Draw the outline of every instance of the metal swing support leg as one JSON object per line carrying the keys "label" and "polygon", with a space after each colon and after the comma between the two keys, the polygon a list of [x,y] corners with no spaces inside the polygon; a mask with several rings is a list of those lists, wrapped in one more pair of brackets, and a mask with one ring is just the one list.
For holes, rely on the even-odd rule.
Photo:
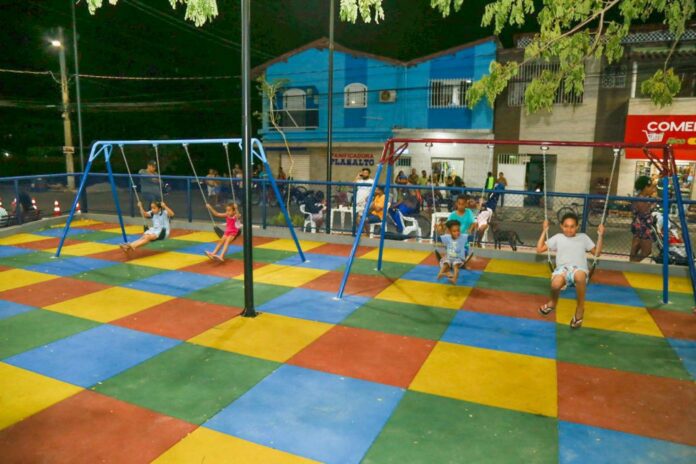
{"label": "metal swing support leg", "polygon": [[[355,238],[341,283],[337,296],[338,300],[342,298],[353,263],[361,238],[363,229],[364,229],[367,217],[367,210],[373,199],[377,185],[377,180],[372,185],[369,195],[366,201],[366,207],[363,211],[358,229],[357,229]],[[377,169],[375,176],[376,180],[380,178],[384,165],[383,163],[380,163]]]}
{"label": "metal swing support leg", "polygon": [[[393,173],[393,165],[390,161],[387,165],[385,188],[385,195],[383,213],[380,230],[380,237],[378,257],[377,270],[382,271],[383,254],[387,216],[388,216],[387,211],[389,204],[389,194],[391,185],[391,181]],[[376,184],[379,178],[375,179]]]}
{"label": "metal swing support leg", "polygon": [[113,149],[112,145],[107,148],[105,156],[106,160],[106,165],[108,173],[109,180],[116,209],[121,230],[124,242],[128,242],[127,236],[124,223],[118,195],[112,168],[110,161],[111,153]]}

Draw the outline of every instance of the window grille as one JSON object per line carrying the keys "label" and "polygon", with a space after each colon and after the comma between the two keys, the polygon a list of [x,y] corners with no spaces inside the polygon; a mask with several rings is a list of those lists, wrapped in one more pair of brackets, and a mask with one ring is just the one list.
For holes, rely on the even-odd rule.
{"label": "window grille", "polygon": [[429,108],[462,108],[466,107],[466,96],[471,84],[471,79],[436,79],[430,81],[430,85]]}
{"label": "window grille", "polygon": [[610,65],[603,68],[601,79],[601,87],[606,89],[615,88],[625,88],[626,86],[627,69],[625,65]]}
{"label": "window grille", "polygon": [[[554,63],[534,62],[523,65],[519,70],[518,76],[510,81],[508,88],[508,106],[513,107],[524,105],[524,95],[527,87],[532,80],[540,75],[545,70],[556,72],[559,70],[559,63]],[[565,93],[565,84],[562,80],[560,85],[556,92],[554,104],[581,104],[583,101],[583,94]]]}
{"label": "window grille", "polygon": [[411,157],[406,157],[402,156],[396,161],[395,165],[398,167],[411,167]]}
{"label": "window grille", "polygon": [[367,107],[367,88],[364,84],[358,83],[351,83],[345,87],[344,92],[344,108],[363,108]]}

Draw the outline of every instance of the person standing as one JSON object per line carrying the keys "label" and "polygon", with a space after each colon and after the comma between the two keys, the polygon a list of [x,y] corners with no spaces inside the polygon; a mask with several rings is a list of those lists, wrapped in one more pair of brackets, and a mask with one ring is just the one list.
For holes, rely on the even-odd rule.
{"label": "person standing", "polygon": [[[633,218],[631,225],[631,231],[633,236],[630,253],[630,262],[639,262],[652,254],[652,245],[653,241],[652,228],[653,223],[652,210],[656,203],[645,201],[634,201],[632,204]],[[636,181],[634,186],[637,193],[636,197],[651,198],[655,197],[657,191],[657,187],[654,181],[647,176],[640,176]]]}
{"label": "person standing", "polygon": [[139,175],[144,176],[140,179],[141,195],[144,204],[148,205],[155,200],[161,200],[159,197],[159,186],[160,180],[156,162],[151,160],[147,164],[146,168],[138,171]]}
{"label": "person standing", "polygon": [[499,197],[500,199],[500,206],[503,207],[504,205],[504,197],[505,197],[504,193],[501,193],[507,188],[508,184],[507,180],[505,177],[503,172],[499,172],[499,174],[496,185],[495,186],[495,190],[497,190],[501,192]]}
{"label": "person standing", "polygon": [[370,193],[371,187],[375,180],[370,177],[372,171],[368,168],[363,168],[356,177],[354,181],[358,186],[356,192],[356,196],[355,203],[358,216],[362,214],[366,207],[366,203]]}

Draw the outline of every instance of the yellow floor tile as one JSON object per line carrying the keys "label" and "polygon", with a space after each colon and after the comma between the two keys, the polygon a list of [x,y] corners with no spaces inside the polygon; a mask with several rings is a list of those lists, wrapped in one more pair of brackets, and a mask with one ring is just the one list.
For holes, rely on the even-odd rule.
{"label": "yellow floor tile", "polygon": [[[625,332],[659,337],[663,336],[660,330],[647,310],[643,308],[592,302],[586,302],[583,323],[583,327]],[[560,299],[557,306],[557,322],[567,325],[573,316],[576,308],[576,299]]]}
{"label": "yellow floor tile", "polygon": [[[256,248],[276,250],[285,251],[291,251],[293,252],[297,250],[295,243],[292,239],[279,239],[254,247]],[[300,242],[303,252],[306,252],[312,249],[316,248],[325,244],[325,242],[321,242],[301,240]]]}
{"label": "yellow floor tile", "polygon": [[119,287],[113,287],[107,289],[45,307],[45,309],[101,322],[109,322],[174,299],[174,297]]}
{"label": "yellow floor tile", "polygon": [[433,283],[405,280],[399,279],[380,293],[375,298],[427,306],[432,306],[453,309],[460,309],[471,291],[471,287],[438,284]]}
{"label": "yellow floor tile", "polygon": [[0,238],[0,245],[12,245],[28,243],[42,240],[46,240],[50,238],[45,236],[33,234],[25,233],[21,233],[6,237]]}
{"label": "yellow floor tile", "polygon": [[24,270],[22,269],[12,269],[0,272],[0,292],[25,286],[58,278],[58,276]]}
{"label": "yellow floor tile", "polygon": [[175,270],[203,262],[208,260],[207,256],[173,252],[166,252],[155,255],[135,259],[128,261],[129,264],[133,264],[171,270]]}
{"label": "yellow floor tile", "polygon": [[[383,261],[411,264],[420,264],[431,252],[429,251],[417,251],[413,250],[391,249],[385,248],[383,251]],[[359,257],[362,259],[368,259],[377,260],[379,251],[378,249],[374,249]]]}
{"label": "yellow floor tile", "polygon": [[490,272],[515,275],[519,275],[533,277],[537,277],[550,278],[551,273],[546,262],[540,263],[532,263],[508,260],[492,259],[488,264],[485,269],[486,272]]}
{"label": "yellow floor tile", "polygon": [[[624,275],[632,287],[636,288],[654,290],[662,290],[663,284],[663,279],[662,275],[652,274],[644,274],[640,273],[624,272]],[[684,293],[692,293],[692,289],[688,277],[670,277],[669,282],[669,291],[672,291]]]}
{"label": "yellow floor tile", "polygon": [[[126,234],[143,234],[143,224],[137,225],[125,225]],[[108,232],[120,234],[122,231],[120,226],[112,228],[104,229],[103,232]]]}
{"label": "yellow floor tile", "polygon": [[409,387],[412,390],[519,411],[553,417],[557,417],[557,377],[555,360],[441,342],[438,343]]}
{"label": "yellow floor tile", "polygon": [[[61,256],[86,256],[99,253],[111,251],[120,248],[116,245],[92,242],[86,242],[63,247],[61,251]],[[55,253],[58,248],[55,248],[48,251]]]}
{"label": "yellow floor tile", "polygon": [[[220,238],[213,232],[204,232],[194,232],[187,234],[170,238],[173,240],[181,240],[197,242],[205,243],[212,242],[217,242]],[[224,230],[224,224],[221,223],[219,226]]]}
{"label": "yellow floor tile", "polygon": [[263,446],[209,429],[200,427],[152,462],[158,464],[219,463],[229,462],[269,464],[307,464],[317,462],[288,453]]}
{"label": "yellow floor tile", "polygon": [[52,405],[81,391],[81,388],[0,362],[0,430],[18,422]]}
{"label": "yellow floor tile", "polygon": [[[254,282],[293,287],[299,287],[329,272],[325,270],[307,268],[293,267],[273,264],[269,264],[254,270]],[[243,280],[243,274],[233,278],[239,280]]]}
{"label": "yellow floor tile", "polygon": [[214,348],[266,359],[279,362],[284,362],[329,330],[333,325],[266,313],[253,318],[236,317],[205,332],[189,340],[189,342]]}

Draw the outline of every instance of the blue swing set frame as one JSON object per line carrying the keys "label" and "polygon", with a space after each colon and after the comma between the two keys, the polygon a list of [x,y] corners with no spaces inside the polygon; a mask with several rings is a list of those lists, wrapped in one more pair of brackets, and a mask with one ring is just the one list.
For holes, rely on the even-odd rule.
{"label": "blue swing set frame", "polygon": [[[213,144],[236,144],[242,149],[243,140],[239,138],[220,138],[218,139],[189,139],[167,140],[132,140],[98,141],[93,144],[90,153],[83,175],[64,228],[55,256],[59,257],[76,211],[78,202],[84,191],[88,177],[94,161],[103,155],[105,162],[112,193],[124,242],[128,241],[119,201],[118,193],[115,183],[111,162],[111,157],[114,146],[150,145],[154,147],[164,145],[190,145]],[[295,244],[300,257],[303,263],[306,259],[276,181],[273,175],[262,144],[257,138],[251,138],[250,143],[252,156],[262,162],[270,184],[278,201],[279,206],[282,212]]]}
{"label": "blue swing set frame", "polygon": [[[642,144],[618,142],[583,142],[561,141],[515,140],[459,139],[421,138],[391,138],[386,141],[366,204],[371,205],[385,165],[387,165],[384,207],[388,206],[394,165],[411,143],[427,144],[440,143],[459,143],[473,145],[493,145],[559,147],[584,147],[617,149],[634,148],[642,150],[647,159],[657,168],[661,176],[663,188],[662,205],[664,214],[669,211],[669,184],[671,179],[673,185],[683,239],[687,254],[690,281],[694,299],[696,304],[696,266],[694,262],[692,245],[688,231],[684,203],[682,196],[675,159],[671,145],[654,143]],[[363,214],[357,232],[337,295],[338,300],[343,297],[345,289],[365,225],[367,214]],[[663,286],[662,291],[662,304],[669,304],[669,240],[664,240],[662,263]],[[377,267],[380,272],[382,267],[386,220],[387,214],[384,214],[381,223]],[[669,220],[663,220],[663,237],[669,237]],[[662,150],[662,157],[657,156],[652,150]]]}

